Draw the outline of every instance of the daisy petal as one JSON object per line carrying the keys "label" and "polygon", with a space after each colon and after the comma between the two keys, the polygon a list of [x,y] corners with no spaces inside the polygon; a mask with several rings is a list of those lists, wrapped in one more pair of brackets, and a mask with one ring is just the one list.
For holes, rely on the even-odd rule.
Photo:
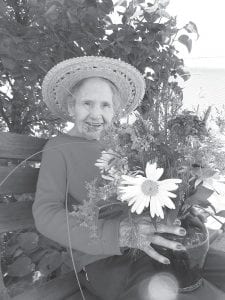
{"label": "daisy petal", "polygon": [[154,199],[151,198],[150,203],[150,214],[153,219],[156,214],[156,205]]}
{"label": "daisy petal", "polygon": [[137,200],[137,197],[134,197],[128,200],[128,206],[132,206]]}
{"label": "daisy petal", "polygon": [[124,198],[125,201],[127,197],[128,199],[134,197],[139,191],[138,192],[138,187],[132,186],[128,187],[124,188],[126,189],[118,189],[119,193],[121,196],[121,198]]}
{"label": "daisy petal", "polygon": [[167,180],[163,180],[159,182],[160,186],[162,186],[165,190],[170,191],[176,190],[178,187],[177,183],[181,183],[181,180],[180,179],[174,180],[176,179],[165,179]]}
{"label": "daisy petal", "polygon": [[150,197],[148,196],[146,196],[145,201],[145,207],[148,207],[150,203]]}
{"label": "daisy petal", "polygon": [[141,201],[140,200],[136,200],[138,201],[134,201],[136,202],[132,205],[131,210],[132,213],[136,212],[136,211],[138,207],[141,203]]}
{"label": "daisy petal", "polygon": [[142,201],[138,206],[136,209],[136,213],[139,214],[141,214],[143,211],[145,207],[145,201]]}
{"label": "daisy petal", "polygon": [[164,171],[164,169],[162,168],[158,168],[154,171],[156,172],[151,176],[153,181],[155,181],[159,180],[162,175]]}
{"label": "daisy petal", "polygon": [[133,205],[131,209],[131,212],[135,212],[135,211],[139,214],[142,212],[145,206],[145,202],[143,198],[141,196]]}
{"label": "daisy petal", "polygon": [[148,179],[153,180],[152,177],[153,174],[155,174],[156,168],[156,163],[151,164],[148,162],[147,161],[145,172]]}
{"label": "daisy petal", "polygon": [[164,217],[164,213],[163,212],[162,205],[161,204],[158,196],[154,197],[151,198],[155,198],[155,202],[157,207],[157,216],[159,216],[162,220]]}
{"label": "daisy petal", "polygon": [[176,198],[177,196],[177,195],[169,191],[166,191],[165,194],[166,195],[170,198]]}
{"label": "daisy petal", "polygon": [[165,206],[171,209],[175,209],[175,205],[173,201],[168,197],[164,196],[166,195],[160,195],[159,193],[158,197],[160,200],[162,206]]}

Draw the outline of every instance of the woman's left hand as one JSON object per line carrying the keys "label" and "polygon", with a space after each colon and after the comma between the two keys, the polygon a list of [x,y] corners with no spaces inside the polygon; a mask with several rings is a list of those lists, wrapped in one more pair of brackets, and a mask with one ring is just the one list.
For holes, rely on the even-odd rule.
{"label": "woman's left hand", "polygon": [[157,252],[152,246],[152,244],[168,248],[174,250],[185,250],[184,246],[178,242],[170,240],[161,236],[155,233],[167,233],[174,234],[180,236],[184,236],[186,233],[185,229],[177,225],[157,224],[157,230],[153,225],[149,217],[139,216],[133,220],[133,225],[127,218],[120,222],[120,235],[119,239],[121,248],[126,247],[139,249],[145,252],[149,256],[154,259],[164,264],[168,264],[169,262],[168,258],[165,257]]}

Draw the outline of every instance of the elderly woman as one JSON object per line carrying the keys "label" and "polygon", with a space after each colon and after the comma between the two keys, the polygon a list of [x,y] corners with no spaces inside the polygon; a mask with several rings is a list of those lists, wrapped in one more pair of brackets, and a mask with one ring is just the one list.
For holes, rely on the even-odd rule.
{"label": "elderly woman", "polygon": [[[151,246],[151,243],[173,249],[180,250],[184,248],[182,244],[154,235],[155,230],[149,220],[140,217],[137,222],[138,241],[129,242],[130,225],[124,216],[109,220],[99,220],[98,225],[100,236],[95,239],[91,238],[89,230],[77,225],[77,220],[66,214],[66,208],[70,209],[72,204],[81,204],[87,197],[85,184],[100,176],[99,170],[94,164],[100,156],[102,148],[99,141],[101,132],[111,124],[116,116],[124,116],[137,107],[145,92],[145,82],[140,72],[130,65],[119,60],[101,57],[82,57],[67,60],[60,63],[48,72],[43,83],[43,98],[52,112],[64,120],[73,122],[74,126],[69,133],[60,135],[49,140],[45,147],[38,182],[33,211],[36,227],[42,234],[66,247],[72,246],[76,269],[82,282],[82,299],[79,290],[73,299],[78,299],[126,300],[136,299],[176,299],[168,296],[161,298],[162,290],[158,291],[158,298],[149,298],[146,283],[156,272],[152,262],[156,260],[163,264],[170,264],[169,260],[155,251]],[[178,235],[185,235],[185,230],[176,224],[172,226],[163,225],[158,228],[158,232],[172,233]],[[225,299],[218,289],[210,286],[208,295],[205,299]],[[133,259],[128,252],[129,248],[140,248],[142,254]],[[201,294],[181,295],[179,299],[197,299],[202,298]],[[218,285],[222,282],[221,273],[214,277]],[[209,276],[213,271],[212,265],[208,264]],[[223,265],[221,272],[225,269]]]}

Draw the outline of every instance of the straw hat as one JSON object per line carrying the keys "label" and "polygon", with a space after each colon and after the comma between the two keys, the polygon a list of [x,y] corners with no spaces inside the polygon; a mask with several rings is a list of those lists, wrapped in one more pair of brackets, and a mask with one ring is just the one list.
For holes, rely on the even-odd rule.
{"label": "straw hat", "polygon": [[77,83],[83,79],[91,77],[101,77],[110,81],[117,87],[121,100],[120,118],[127,115],[131,112],[138,106],[144,95],[145,91],[145,81],[141,73],[133,66],[120,60],[106,57],[88,56],[83,56],[69,59],[62,61],[50,70],[45,77],[42,86],[42,91],[43,99],[51,111],[60,118],[66,121],[73,121],[68,112],[67,103],[70,93],[70,91]]}

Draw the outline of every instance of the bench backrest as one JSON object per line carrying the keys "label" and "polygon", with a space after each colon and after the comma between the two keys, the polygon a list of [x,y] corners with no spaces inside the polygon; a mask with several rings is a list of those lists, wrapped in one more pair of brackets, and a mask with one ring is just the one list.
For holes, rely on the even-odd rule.
{"label": "bench backrest", "polygon": [[[12,194],[35,193],[39,169],[38,168],[23,164],[11,173],[15,168],[15,161],[18,165],[19,162],[24,160],[31,156],[30,161],[37,163],[41,161],[41,152],[33,156],[32,155],[42,150],[47,140],[45,139],[10,133],[0,133],[0,195]],[[74,276],[72,272],[46,283],[42,286],[32,288],[21,294],[10,298],[8,291],[4,284],[0,263],[0,299],[3,300],[9,299],[18,300],[28,300],[47,299],[61,300],[72,295],[77,288]],[[18,201],[20,202],[6,203],[0,203],[0,235],[6,232],[10,232],[27,228],[34,226],[34,222],[32,214],[32,201]],[[12,161],[11,165],[6,161]],[[10,176],[5,180],[8,175]]]}

